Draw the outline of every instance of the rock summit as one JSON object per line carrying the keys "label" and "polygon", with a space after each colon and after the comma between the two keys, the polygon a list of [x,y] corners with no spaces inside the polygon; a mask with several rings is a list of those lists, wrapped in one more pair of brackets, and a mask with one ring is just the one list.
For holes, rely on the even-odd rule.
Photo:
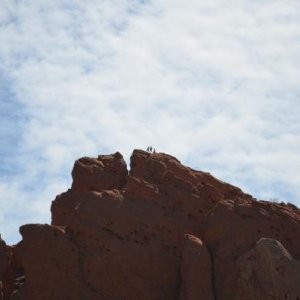
{"label": "rock summit", "polygon": [[72,172],[73,182],[70,189],[56,197],[51,206],[52,224],[28,224],[20,227],[22,239],[17,245],[9,246],[0,238],[0,299],[23,300],[221,300],[250,300],[283,299],[300,300],[300,211],[295,205],[257,200],[237,187],[221,181],[208,173],[194,170],[181,164],[175,157],[162,153],[151,153],[135,149],[131,157],[129,172],[121,154],[101,155],[96,158],[83,157],[76,161]]}

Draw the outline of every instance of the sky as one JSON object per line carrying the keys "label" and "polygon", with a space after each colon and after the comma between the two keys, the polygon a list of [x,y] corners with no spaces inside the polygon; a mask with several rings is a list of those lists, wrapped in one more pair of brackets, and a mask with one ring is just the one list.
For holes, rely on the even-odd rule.
{"label": "sky", "polygon": [[127,162],[134,148],[145,149],[151,144],[159,152],[165,152],[177,157],[181,162],[195,169],[209,172],[222,180],[238,186],[258,199],[290,202],[300,206],[300,4],[298,0],[215,0],[209,1],[185,0],[85,0],[0,0],[0,233],[7,243],[12,244],[20,241],[19,226],[26,223],[50,223],[50,201],[70,187],[73,163],[78,157],[113,153],[120,150]]}

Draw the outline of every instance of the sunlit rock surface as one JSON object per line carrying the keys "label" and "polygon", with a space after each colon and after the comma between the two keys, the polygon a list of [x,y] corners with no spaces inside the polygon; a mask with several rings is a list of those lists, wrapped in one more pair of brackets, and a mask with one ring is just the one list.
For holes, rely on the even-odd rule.
{"label": "sunlit rock surface", "polygon": [[97,158],[82,158],[76,161],[72,172],[73,184],[69,190],[57,196],[51,206],[52,224],[31,224],[20,227],[22,242],[10,248],[1,240],[0,250],[1,299],[51,300],[56,299],[155,300],[165,299],[196,300],[300,299],[300,272],[299,268],[300,250],[300,212],[295,206],[256,200],[236,187],[219,180],[208,173],[194,170],[181,164],[175,157],[162,153],[150,153],[136,149],[132,154],[129,172],[121,154],[101,155]]}

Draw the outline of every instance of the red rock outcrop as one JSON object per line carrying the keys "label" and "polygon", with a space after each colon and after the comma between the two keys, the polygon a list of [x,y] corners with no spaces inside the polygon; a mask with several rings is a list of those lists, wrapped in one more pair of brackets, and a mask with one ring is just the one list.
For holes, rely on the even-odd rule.
{"label": "red rock outcrop", "polygon": [[201,240],[194,236],[187,234],[185,237],[185,242],[182,253],[181,262],[181,281],[180,300],[185,300],[208,299],[214,300],[215,297],[212,282],[212,267],[210,255],[207,249]]}
{"label": "red rock outcrop", "polygon": [[23,284],[23,278],[24,280],[23,273],[24,275],[22,264],[19,259],[15,252],[16,247],[12,246],[12,247],[6,245],[6,243],[0,238],[0,299],[6,300],[9,299],[14,291]]}
{"label": "red rock outcrop", "polygon": [[136,149],[131,156],[131,167],[128,173],[122,154],[102,155],[97,158],[82,158],[76,161],[72,172],[73,182],[71,189],[55,198],[51,205],[52,225],[29,224],[21,227],[22,241],[14,247],[12,262],[20,259],[26,281],[16,286],[11,299],[39,300],[44,299],[106,299],[142,300],[169,299],[191,300],[274,299],[300,299],[299,287],[300,231],[300,214],[298,209],[292,205],[278,204],[256,200],[238,188],[217,179],[208,173],[197,171],[183,165],[174,157],[161,153],[150,153]]}
{"label": "red rock outcrop", "polygon": [[300,261],[294,259],[288,251],[284,248],[280,242],[272,239],[261,238],[251,249],[244,254],[240,256],[236,262],[236,276],[235,297],[231,299],[243,299],[247,300],[254,299],[260,300],[267,299],[299,299],[300,291],[300,286],[299,282],[300,278]]}
{"label": "red rock outcrop", "polygon": [[10,250],[8,246],[6,244],[1,238],[1,235],[0,238],[0,298],[1,300],[4,299],[4,292],[5,294],[4,287],[4,281],[3,283],[8,267],[9,267],[10,255]]}
{"label": "red rock outcrop", "polygon": [[84,157],[76,161],[72,173],[73,181],[72,186],[72,190],[77,191],[101,191],[107,189],[112,189],[116,188],[121,189],[124,185],[126,181],[127,169],[126,164],[122,156],[118,151],[114,155],[101,155],[96,159],[94,158]]}

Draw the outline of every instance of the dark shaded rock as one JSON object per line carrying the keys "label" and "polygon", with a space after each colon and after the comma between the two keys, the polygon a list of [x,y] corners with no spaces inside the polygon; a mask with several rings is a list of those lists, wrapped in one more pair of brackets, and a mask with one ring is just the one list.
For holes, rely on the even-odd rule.
{"label": "dark shaded rock", "polygon": [[9,268],[11,252],[9,247],[6,244],[1,238],[1,235],[0,237],[0,299],[4,299],[6,293],[7,295],[7,284],[6,280],[7,274]]}

